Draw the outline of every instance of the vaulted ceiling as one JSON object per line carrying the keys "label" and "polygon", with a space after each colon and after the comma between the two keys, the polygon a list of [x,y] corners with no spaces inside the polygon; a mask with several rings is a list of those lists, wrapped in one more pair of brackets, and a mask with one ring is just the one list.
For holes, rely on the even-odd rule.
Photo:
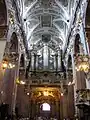
{"label": "vaulted ceiling", "polygon": [[43,44],[47,44],[50,48],[54,50],[58,48],[63,49],[65,46],[65,44],[69,30],[70,29],[73,16],[73,13],[76,6],[76,0],[18,0],[18,6],[24,27],[24,32],[25,30],[28,46],[28,50],[31,50],[35,48],[35,50],[40,49],[43,47]]}

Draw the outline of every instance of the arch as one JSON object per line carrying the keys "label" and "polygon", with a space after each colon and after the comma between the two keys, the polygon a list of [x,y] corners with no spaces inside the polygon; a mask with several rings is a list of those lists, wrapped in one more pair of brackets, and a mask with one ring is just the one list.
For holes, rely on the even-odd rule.
{"label": "arch", "polygon": [[51,106],[50,108],[50,104],[46,103],[43,103],[41,106],[42,110],[45,111],[50,111]]}
{"label": "arch", "polygon": [[0,3],[0,26],[5,25],[7,25],[7,12],[6,1],[5,0],[1,0]]}

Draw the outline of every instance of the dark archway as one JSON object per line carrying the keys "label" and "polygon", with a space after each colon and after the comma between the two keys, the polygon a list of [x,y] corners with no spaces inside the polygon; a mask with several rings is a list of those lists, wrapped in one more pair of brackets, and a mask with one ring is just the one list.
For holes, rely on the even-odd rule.
{"label": "dark archway", "polygon": [[76,55],[80,53],[80,45],[79,47],[80,43],[80,35],[78,33],[75,38],[74,51],[75,56]]}

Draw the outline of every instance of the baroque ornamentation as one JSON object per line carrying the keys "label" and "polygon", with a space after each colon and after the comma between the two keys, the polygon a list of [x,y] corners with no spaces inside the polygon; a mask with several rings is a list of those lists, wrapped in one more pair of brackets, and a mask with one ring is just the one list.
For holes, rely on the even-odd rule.
{"label": "baroque ornamentation", "polygon": [[89,66],[90,68],[89,63],[89,56],[88,55],[78,54],[78,56],[77,54],[75,58],[76,64],[76,70],[79,71],[83,71],[87,73],[88,71],[89,73]]}

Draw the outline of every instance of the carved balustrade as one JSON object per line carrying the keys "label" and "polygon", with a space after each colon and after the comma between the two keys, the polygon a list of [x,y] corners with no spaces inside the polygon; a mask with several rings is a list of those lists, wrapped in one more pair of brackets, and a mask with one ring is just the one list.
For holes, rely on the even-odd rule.
{"label": "carved balustrade", "polygon": [[79,90],[75,93],[77,93],[76,98],[76,102],[77,106],[79,104],[86,104],[90,105],[90,90],[88,89],[85,90],[81,89],[83,90]]}

